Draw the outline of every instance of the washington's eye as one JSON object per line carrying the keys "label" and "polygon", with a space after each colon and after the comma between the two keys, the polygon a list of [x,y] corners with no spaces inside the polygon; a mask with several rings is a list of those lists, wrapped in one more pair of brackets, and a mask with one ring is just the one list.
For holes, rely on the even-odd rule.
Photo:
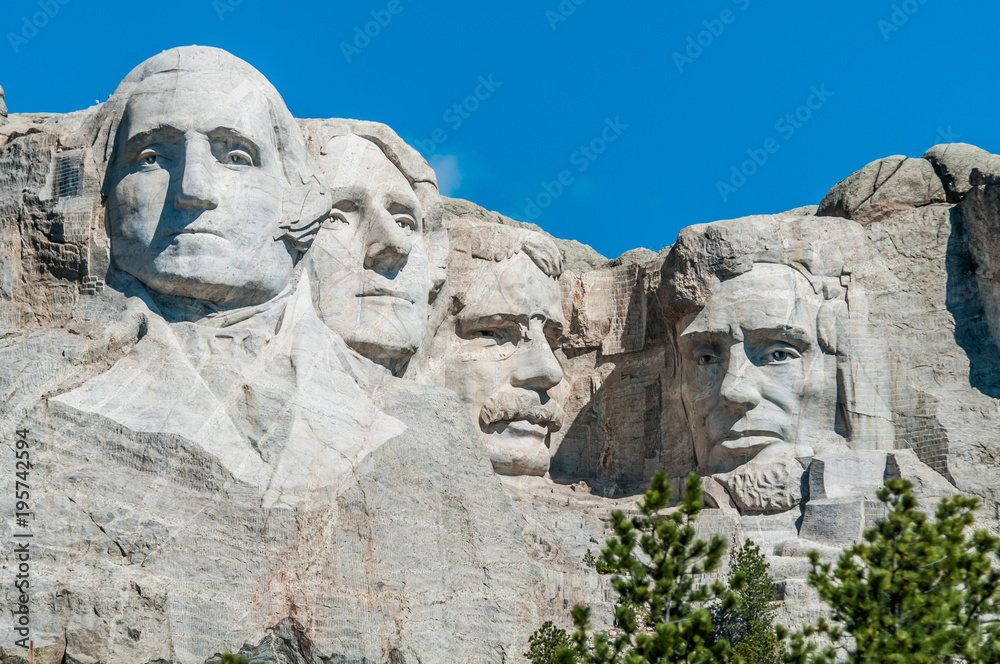
{"label": "washington's eye", "polygon": [[253,159],[251,155],[245,151],[240,149],[233,149],[225,156],[225,163],[229,165],[246,166],[253,166]]}
{"label": "washington's eye", "polygon": [[488,329],[484,329],[482,330],[478,330],[473,333],[475,337],[476,336],[483,338],[488,338],[499,339],[500,335],[497,331]]}

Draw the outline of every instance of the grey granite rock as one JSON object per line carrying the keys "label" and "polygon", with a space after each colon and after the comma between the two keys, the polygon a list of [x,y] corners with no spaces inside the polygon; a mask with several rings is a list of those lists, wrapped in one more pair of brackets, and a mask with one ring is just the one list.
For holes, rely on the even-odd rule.
{"label": "grey granite rock", "polygon": [[816,212],[817,216],[837,216],[854,220],[863,225],[884,219],[894,212],[945,201],[946,195],[941,181],[928,161],[900,156],[893,156],[877,160],[841,181],[827,193]]}

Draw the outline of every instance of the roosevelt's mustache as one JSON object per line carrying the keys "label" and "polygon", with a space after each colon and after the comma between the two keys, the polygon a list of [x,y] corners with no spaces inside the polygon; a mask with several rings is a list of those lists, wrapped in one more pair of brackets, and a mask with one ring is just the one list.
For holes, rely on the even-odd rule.
{"label": "roosevelt's mustache", "polygon": [[558,431],[562,428],[563,410],[555,400],[549,399],[546,403],[542,403],[540,394],[532,390],[515,390],[507,389],[492,396],[485,402],[480,413],[480,423],[484,428],[499,422],[506,422],[518,420],[526,420],[535,424],[546,426],[550,433]]}

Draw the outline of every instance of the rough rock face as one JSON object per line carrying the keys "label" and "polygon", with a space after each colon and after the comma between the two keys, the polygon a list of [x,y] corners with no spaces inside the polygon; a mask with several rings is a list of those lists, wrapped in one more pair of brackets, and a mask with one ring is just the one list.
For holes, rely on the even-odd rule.
{"label": "rough rock face", "polygon": [[[660,253],[637,248],[610,262],[586,246],[437,193],[434,171],[387,126],[355,120],[293,120],[273,87],[249,65],[215,49],[190,47],[163,52],[137,67],[106,104],[67,115],[10,115],[0,129],[0,432],[6,469],[27,449],[27,498],[1,492],[2,522],[4,542],[28,542],[28,561],[5,544],[4,569],[28,563],[30,634],[37,662],[215,662],[227,650],[270,663],[520,662],[530,634],[546,619],[566,626],[571,605],[588,602],[599,628],[612,626],[614,599],[607,580],[583,562],[603,545],[612,508],[628,512],[654,472],[703,475],[708,508],[698,522],[700,534],[754,539],[768,555],[781,592],[783,620],[795,624],[823,611],[805,582],[811,548],[829,560],[881,515],[875,492],[888,476],[909,479],[926,506],[959,490],[984,498],[981,523],[997,531],[1000,502],[1000,157],[964,144],[934,146],[922,158],[886,157],[845,178],[816,206],[688,227]],[[0,660],[27,661],[21,632],[0,631]],[[14,585],[3,585],[5,606],[24,603]]]}

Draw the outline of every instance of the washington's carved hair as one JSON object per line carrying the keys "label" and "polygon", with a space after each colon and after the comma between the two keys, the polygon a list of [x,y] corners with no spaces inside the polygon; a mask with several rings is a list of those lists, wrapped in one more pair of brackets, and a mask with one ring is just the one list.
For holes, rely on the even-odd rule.
{"label": "washington's carved hair", "polygon": [[101,105],[71,142],[90,149],[91,158],[88,167],[94,170],[105,196],[109,185],[108,175],[116,155],[119,129],[129,100],[144,81],[157,76],[175,76],[181,72],[210,76],[221,74],[238,83],[230,89],[220,88],[220,94],[259,92],[266,99],[277,152],[280,156],[286,187],[283,193],[282,212],[275,229],[276,239],[283,239],[300,255],[306,250],[315,232],[314,228],[330,213],[330,201],[320,171],[306,149],[298,126],[278,92],[263,75],[246,62],[222,50],[208,47],[189,46],[167,50],[145,61],[131,71],[119,85],[108,101]]}

